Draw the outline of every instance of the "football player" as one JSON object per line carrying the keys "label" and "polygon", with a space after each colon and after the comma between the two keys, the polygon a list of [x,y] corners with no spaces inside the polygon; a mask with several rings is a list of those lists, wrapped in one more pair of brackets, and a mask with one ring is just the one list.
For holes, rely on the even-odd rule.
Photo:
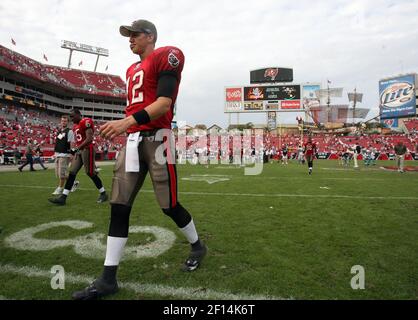
{"label": "football player", "polygon": [[[118,289],[116,277],[117,269],[128,237],[129,219],[133,203],[138,192],[141,188],[148,172],[149,172],[159,206],[164,213],[171,218],[187,239],[191,246],[190,254],[182,266],[183,271],[192,271],[198,268],[207,250],[206,245],[199,239],[191,214],[179,203],[177,189],[177,175],[174,156],[174,142],[171,136],[171,125],[174,105],[177,97],[184,61],[184,56],[181,50],[172,46],[155,49],[157,31],[154,24],[146,20],[136,20],[129,26],[121,26],[119,30],[122,36],[128,37],[131,51],[141,59],[129,67],[126,74],[127,96],[126,118],[107,122],[100,129],[102,137],[112,139],[125,132],[130,134],[116,161],[111,194],[111,215],[103,273],[100,277],[83,290],[73,293],[73,300],[89,300],[115,293]],[[165,161],[161,161],[158,155],[164,149]]]}
{"label": "football player", "polygon": [[288,163],[288,152],[289,152],[287,144],[285,144],[282,148],[282,164],[283,164],[287,165]]}
{"label": "football player", "polygon": [[70,168],[68,177],[62,194],[55,198],[47,199],[52,203],[58,205],[66,205],[66,200],[73,186],[77,174],[83,165],[86,173],[94,183],[100,194],[96,203],[102,203],[108,200],[108,197],[96,170],[95,161],[95,151],[93,145],[94,124],[92,119],[88,118],[82,118],[80,110],[76,109],[73,109],[70,114],[74,124],[73,129],[76,147],[71,149],[71,152],[74,156]]}
{"label": "football player", "polygon": [[306,160],[308,164],[309,170],[308,172],[310,176],[312,174],[313,166],[313,162],[316,152],[316,145],[312,142],[312,138],[310,137],[309,137],[307,142],[304,147],[304,151]]}

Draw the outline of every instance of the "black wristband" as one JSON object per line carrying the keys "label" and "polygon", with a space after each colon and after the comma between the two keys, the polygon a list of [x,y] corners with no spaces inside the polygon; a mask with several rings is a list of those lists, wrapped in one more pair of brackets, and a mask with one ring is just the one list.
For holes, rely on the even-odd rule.
{"label": "black wristband", "polygon": [[142,125],[147,123],[151,121],[149,115],[145,109],[144,109],[137,112],[132,115],[137,123],[138,125]]}

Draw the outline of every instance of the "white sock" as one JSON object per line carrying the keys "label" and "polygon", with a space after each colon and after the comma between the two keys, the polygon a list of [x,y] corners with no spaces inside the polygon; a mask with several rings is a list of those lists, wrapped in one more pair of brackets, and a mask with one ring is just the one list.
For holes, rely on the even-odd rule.
{"label": "white sock", "polygon": [[70,190],[66,189],[63,190],[63,195],[68,195],[70,192]]}
{"label": "white sock", "polygon": [[105,188],[103,187],[99,189],[100,194],[101,193],[105,192]]}
{"label": "white sock", "polygon": [[193,220],[191,220],[190,223],[183,228],[180,228],[180,230],[185,236],[189,242],[191,244],[195,243],[198,239],[197,231],[196,230]]}
{"label": "white sock", "polygon": [[122,256],[123,250],[127,241],[128,238],[114,237],[108,236],[107,239],[106,258],[104,264],[106,266],[115,266],[119,265],[120,260]]}

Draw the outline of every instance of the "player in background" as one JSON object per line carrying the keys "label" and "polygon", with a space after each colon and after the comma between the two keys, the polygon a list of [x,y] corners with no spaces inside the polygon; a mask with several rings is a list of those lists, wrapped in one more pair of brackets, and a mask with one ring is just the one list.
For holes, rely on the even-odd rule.
{"label": "player in background", "polygon": [[288,165],[288,156],[289,150],[287,144],[283,144],[285,145],[282,148],[282,164]]}
{"label": "player in background", "polygon": [[307,142],[304,146],[304,151],[306,160],[308,164],[309,171],[308,171],[310,176],[312,174],[313,166],[313,162],[316,152],[316,146],[312,141],[312,139],[313,138],[309,137]]}
{"label": "player in background", "polygon": [[[75,142],[74,138],[74,134],[72,130],[68,127],[69,119],[68,115],[62,115],[60,123],[61,127],[58,131],[55,140],[55,145],[54,149],[55,153],[55,170],[57,178],[59,179],[57,188],[55,190],[51,195],[59,195],[63,192],[65,183],[68,177],[68,168],[72,158],[71,151],[71,143]],[[78,186],[79,182],[75,181],[73,185],[72,192]]]}
{"label": "player in background", "polygon": [[41,146],[42,142],[38,144],[37,141],[37,140],[34,141],[35,149],[35,154],[33,158],[33,162],[34,164],[36,163],[40,164],[40,166],[44,169],[42,170],[47,170],[42,159],[42,155],[43,153],[41,149]]}
{"label": "player in background", "polygon": [[304,153],[304,149],[302,145],[299,145],[297,150],[298,156],[298,163],[300,164],[304,164],[305,160]]}
{"label": "player in background", "polygon": [[355,144],[353,147],[354,151],[353,160],[354,158],[354,168],[359,168],[358,163],[358,158],[360,154],[361,156],[361,146],[359,144]]}
{"label": "player in background", "polygon": [[73,129],[76,147],[70,150],[73,155],[74,155],[69,172],[68,178],[65,184],[62,194],[55,198],[47,199],[52,203],[58,205],[66,205],[66,200],[73,186],[77,174],[83,165],[86,173],[94,183],[100,194],[97,203],[101,203],[107,201],[108,197],[104,188],[102,182],[97,173],[95,163],[95,153],[93,145],[94,127],[93,119],[87,118],[82,118],[81,113],[78,109],[73,109],[70,115],[74,124]]}
{"label": "player in background", "polygon": [[181,50],[172,46],[155,49],[157,30],[154,24],[146,20],[136,20],[129,26],[121,26],[119,30],[122,36],[128,37],[131,51],[141,58],[127,69],[127,97],[126,118],[107,122],[100,129],[102,137],[110,140],[125,132],[129,133],[127,141],[116,162],[112,185],[110,223],[103,272],[101,276],[84,289],[73,293],[73,300],[90,300],[109,295],[118,291],[116,275],[128,237],[131,210],[137,194],[141,188],[148,173],[150,174],[156,198],[163,213],[170,217],[190,244],[190,254],[182,266],[182,271],[192,271],[198,268],[208,249],[198,236],[192,216],[180,203],[178,199],[174,143],[171,130],[171,124],[173,117],[173,109],[177,96],[184,64],[184,56]]}

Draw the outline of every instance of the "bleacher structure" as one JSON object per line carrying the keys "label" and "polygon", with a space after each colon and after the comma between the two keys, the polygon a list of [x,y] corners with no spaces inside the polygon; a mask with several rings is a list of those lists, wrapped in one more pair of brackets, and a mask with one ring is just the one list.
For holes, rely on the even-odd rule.
{"label": "bleacher structure", "polygon": [[67,113],[71,108],[76,107],[80,108],[85,116],[98,120],[109,120],[123,118],[126,101],[126,94],[125,83],[119,76],[49,65],[41,63],[0,45],[0,98],[17,102],[30,106],[34,106],[58,113]]}

